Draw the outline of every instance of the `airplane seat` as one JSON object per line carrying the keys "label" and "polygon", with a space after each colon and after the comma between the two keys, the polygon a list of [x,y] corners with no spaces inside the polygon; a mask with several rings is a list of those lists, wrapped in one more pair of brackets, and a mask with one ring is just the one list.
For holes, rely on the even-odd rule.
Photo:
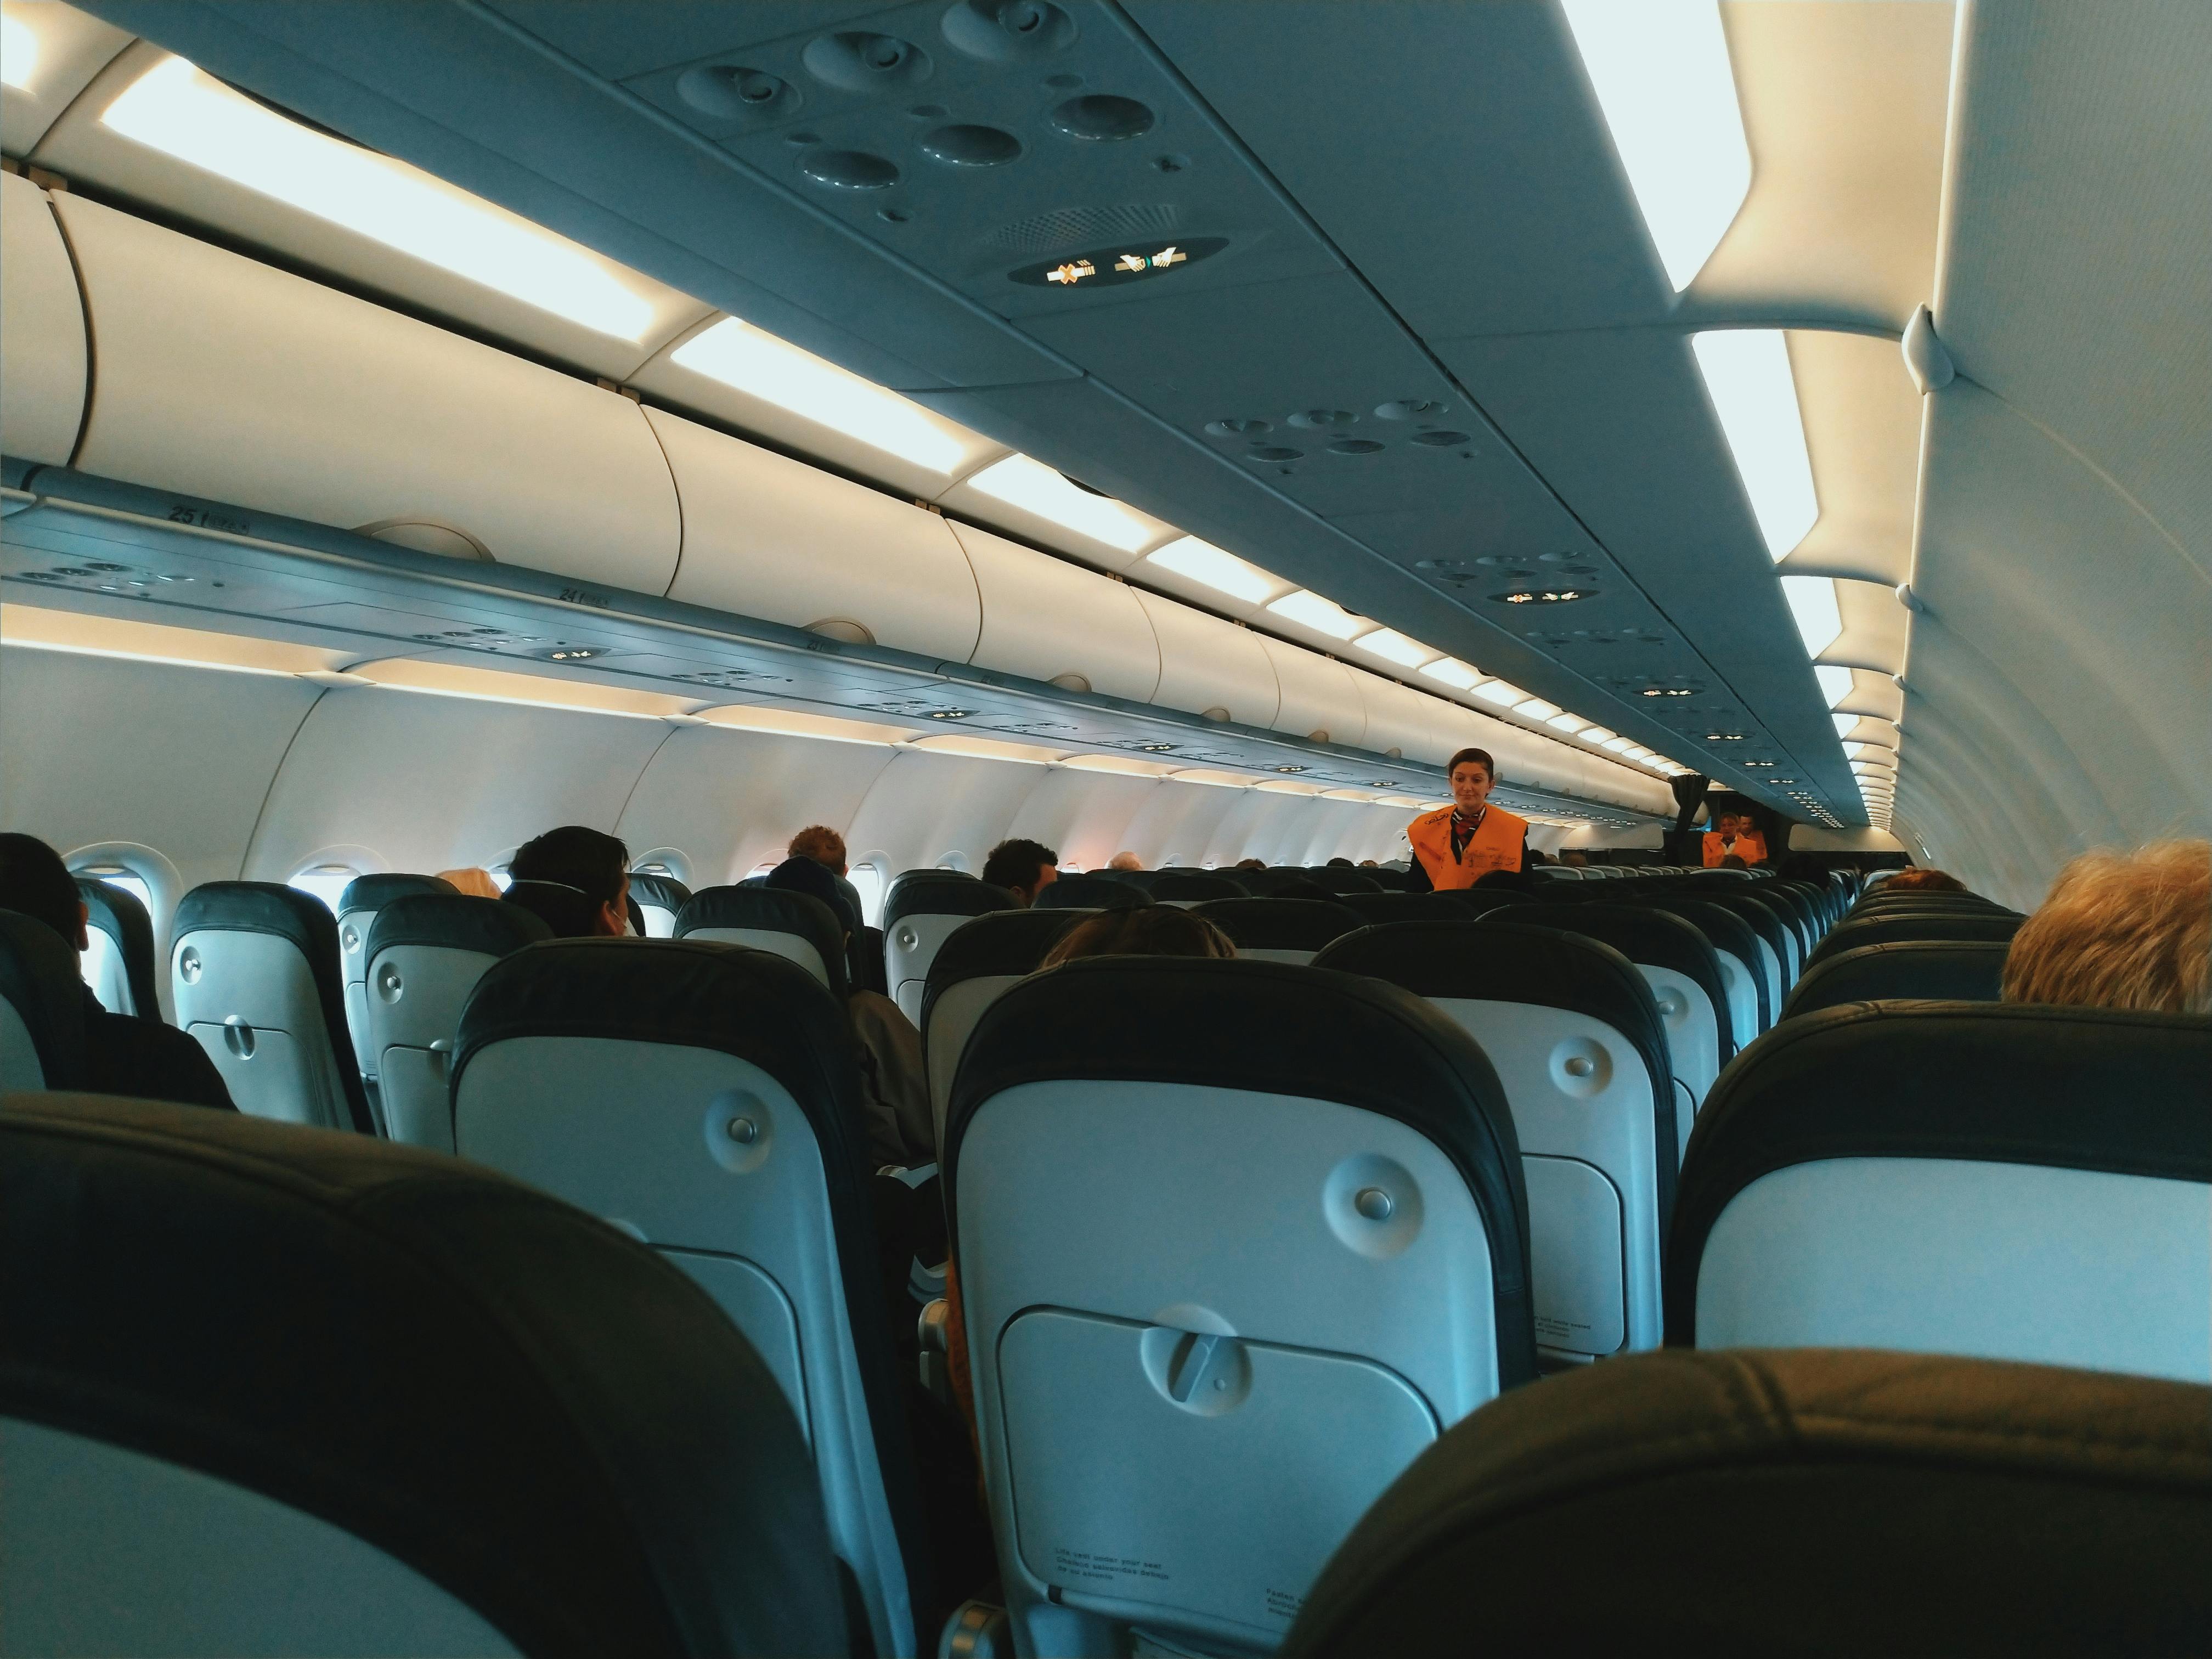
{"label": "airplane seat", "polygon": [[1012,894],[969,876],[939,871],[908,872],[895,879],[886,896],[883,910],[887,980],[894,1000],[910,1021],[921,1027],[923,1000],[931,964],[947,938],[973,916],[1018,908]]}
{"label": "airplane seat", "polygon": [[1495,910],[1522,904],[1554,902],[1563,895],[1553,893],[1539,894],[1506,887],[1447,890],[1440,895],[1471,915],[1483,915]]}
{"label": "airplane seat", "polygon": [[395,1141],[449,1153],[454,1151],[448,1079],[463,1008],[483,974],[493,963],[525,946],[555,936],[544,921],[520,905],[449,892],[415,894],[391,901],[376,914],[366,953],[368,969],[368,1039],[380,1066],[380,1098],[387,1134]]}
{"label": "airplane seat", "polygon": [[1194,914],[1221,928],[1236,945],[1239,958],[1305,965],[1332,940],[1368,924],[1360,914],[1344,904],[1310,900],[1250,896],[1206,901],[1192,907]]}
{"label": "airplane seat", "polygon": [[1650,895],[1639,899],[1640,908],[1678,917],[1696,928],[1717,952],[1729,1003],[1731,1027],[1739,1049],[1771,1025],[1781,1004],[1771,1000],[1761,943],[1748,924],[1724,907],[1698,900],[1682,899],[1668,895]]}
{"label": "airplane seat", "polygon": [[1802,962],[1818,942],[1823,932],[1817,909],[1810,896],[1796,884],[1771,879],[1759,890],[1762,896],[1780,908],[1794,929]]}
{"label": "airplane seat", "polygon": [[1667,1271],[1668,1341],[1682,1346],[1855,1346],[1960,1354],[2212,1382],[2212,1134],[2208,1134],[2206,1079],[2212,1076],[2212,1018],[2026,1005],[1911,1002],[1836,1006],[1788,1021],[1734,1066],[1707,1103],[1685,1169]]}
{"label": "airplane seat", "polygon": [[901,1372],[896,1362],[878,1263],[859,1080],[843,1006],[803,965],[778,954],[689,936],[664,940],[555,939],[505,957],[485,971],[463,1014],[451,1089],[457,1152],[552,1193],[653,1247],[708,1291],[777,1377],[815,1459],[834,1547],[857,1583],[878,1655],[915,1653],[915,1613],[931,1604]]}
{"label": "airplane seat", "polygon": [[1972,894],[1906,891],[1892,894],[1877,894],[1855,906],[1849,914],[1853,920],[1904,914],[1998,915],[2017,915],[2022,913]]}
{"label": "airplane seat", "polygon": [[1384,890],[1381,884],[1374,879],[1370,872],[1341,866],[1323,865],[1289,872],[1293,879],[1301,877],[1340,896],[1360,894],[1378,895]]}
{"label": "airplane seat", "polygon": [[763,1655],[847,1650],[841,1587],[805,1443],[767,1365],[684,1276],[580,1211],[492,1172],[362,1137],[313,1135],[237,1115],[100,1096],[13,1093],[0,1103],[0,1259],[38,1267],[0,1276],[0,1522],[9,1540],[9,1651],[23,1653]]}
{"label": "airplane seat", "polygon": [[799,963],[842,1006],[848,987],[844,921],[827,904],[806,894],[786,890],[725,885],[704,889],[694,895],[678,915],[673,938],[741,945],[777,955]]}
{"label": "airplane seat", "polygon": [[1358,1516],[1446,1426],[1535,1373],[1523,1251],[1526,1227],[1513,1116],[1479,1048],[1417,998],[1371,981],[1266,962],[1103,957],[1062,964],[1008,990],[978,1024],[956,1082],[942,1168],[964,1311],[986,1484],[1018,1651],[1052,1654],[1266,1651],[1279,1642],[1315,1576]]}
{"label": "airplane seat", "polygon": [[693,896],[690,888],[671,877],[632,871],[628,877],[629,898],[641,914],[644,936],[657,938],[672,937],[677,915]]}
{"label": "airplane seat", "polygon": [[1547,884],[1578,883],[1583,880],[1588,873],[1584,869],[1559,865],[1536,866],[1531,872],[1539,881]]}
{"label": "airplane seat", "polygon": [[331,909],[313,895],[278,884],[224,880],[192,888],[179,902],[172,930],[171,972],[175,1019],[210,1055],[240,1112],[313,1127],[380,1133],[354,1052],[346,1014],[337,925]]}
{"label": "airplane seat", "polygon": [[1384,892],[1409,892],[1414,890],[1411,884],[1412,878],[1408,872],[1378,866],[1371,868],[1362,866],[1359,872],[1376,883]]}
{"label": "airplane seat", "polygon": [[367,944],[376,915],[383,905],[402,896],[422,893],[452,894],[457,890],[437,876],[406,873],[376,873],[356,877],[342,890],[336,910],[339,951],[343,970],[344,1008],[348,1032],[361,1073],[374,1089],[378,1080],[377,1052],[370,1038],[368,1019]]}
{"label": "airplane seat", "polygon": [[547,924],[555,937],[572,938],[597,936],[603,906],[580,889],[564,883],[535,880],[513,880],[501,895],[501,901],[528,912]]}
{"label": "airplane seat", "polygon": [[1554,927],[1489,920],[1474,930],[1460,923],[1407,922],[1368,928],[1340,939],[1316,957],[1315,968],[1370,975],[1423,997],[1479,1043],[1502,1084],[1517,1132],[1528,1196],[1536,1335],[1547,1363],[1557,1366],[1658,1346],[1662,1334],[1661,1253],[1674,1204],[1679,1141],[1666,1028],[1653,992],[1639,969],[1609,945]]}
{"label": "airplane seat", "polygon": [[1937,915],[1914,914],[1899,916],[1884,915],[1849,920],[1832,932],[1813,955],[1814,962],[1825,962],[1851,950],[1875,945],[1912,940],[1983,941],[2008,944],[2026,919],[2014,914],[1987,915],[1952,912]]}
{"label": "airplane seat", "polygon": [[82,974],[106,1012],[162,1021],[163,1018],[158,996],[154,932],[146,908],[131,892],[93,878],[77,877],[75,884],[87,910],[87,950],[82,957]]}
{"label": "airplane seat", "polygon": [[1037,892],[1033,908],[1048,910],[1124,908],[1142,907],[1150,902],[1148,893],[1133,884],[1103,874],[1062,875]]}
{"label": "airplane seat", "polygon": [[1735,1051],[1733,1023],[1718,954],[1692,925],[1679,917],[1635,906],[1586,903],[1551,907],[1522,907],[1510,913],[1513,923],[1553,927],[1598,939],[1628,957],[1649,982],[1666,1030],[1668,1055],[1678,1091],[1676,1121],[1678,1163],[1686,1146],[1697,1109]]}
{"label": "airplane seat", "polygon": [[1033,971],[1063,934],[1096,911],[1012,909],[972,918],[948,936],[933,960],[917,1024],[921,1035],[936,1142],[940,1150],[954,1078],[968,1039],[985,1011],[1012,986]]}
{"label": "airplane seat", "polygon": [[1465,922],[1472,919],[1468,912],[1449,895],[1432,892],[1351,893],[1341,896],[1339,902],[1355,911],[1367,926],[1411,921],[1454,921]]}
{"label": "airplane seat", "polygon": [[[1689,883],[1683,898],[1723,908],[1741,921],[1752,936],[1754,956],[1749,965],[1761,980],[1761,1030],[1767,1029],[1777,1017],[1795,976],[1789,933],[1778,912],[1748,893],[1719,882],[1696,880]],[[1677,902],[1669,900],[1667,908],[1673,908]]]}
{"label": "airplane seat", "polygon": [[1206,872],[1174,870],[1164,872],[1151,884],[1150,896],[1153,903],[1189,905],[1205,902],[1239,899],[1244,896],[1244,889],[1233,880]]}
{"label": "airplane seat", "polygon": [[1480,1618],[1485,1648],[1501,1653],[1648,1650],[1660,1631],[1668,1649],[1714,1654],[1900,1652],[2003,1659],[2027,1652],[2165,1655],[2201,1648],[2212,1609],[2212,1393],[2184,1384],[2039,1366],[1856,1352],[1785,1350],[1638,1355],[1503,1397],[1449,1431],[1365,1516],[1316,1586],[1283,1650],[1285,1659],[1442,1659],[1468,1652],[1470,1620]]}
{"label": "airplane seat", "polygon": [[87,1041],[84,987],[77,952],[45,922],[12,910],[0,909],[0,1087],[13,1090],[67,1089],[82,1080]]}
{"label": "airplane seat", "polygon": [[2002,972],[2009,945],[1997,941],[1909,940],[1863,946],[1814,963],[1792,990],[1782,1012],[1785,1019],[1846,1003],[1885,1000],[1929,1000],[1995,1002],[2001,999]]}

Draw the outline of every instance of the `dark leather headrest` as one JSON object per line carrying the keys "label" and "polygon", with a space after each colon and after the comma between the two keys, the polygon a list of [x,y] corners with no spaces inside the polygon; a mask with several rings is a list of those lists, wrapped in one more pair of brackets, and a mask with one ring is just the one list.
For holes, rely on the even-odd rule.
{"label": "dark leather headrest", "polygon": [[1954,911],[1925,914],[1918,913],[1845,920],[1824,938],[1808,963],[1817,963],[1869,945],[1915,940],[1987,941],[2008,944],[2026,919],[2018,915]]}
{"label": "dark leather headrest", "polygon": [[1017,902],[1007,890],[956,872],[909,872],[894,879],[884,901],[883,927],[887,930],[897,921],[912,914],[975,915],[1017,908]]}
{"label": "dark leather headrest", "polygon": [[1341,903],[1299,899],[1254,896],[1209,900],[1193,907],[1194,914],[1220,927],[1238,948],[1318,951],[1335,939],[1367,924],[1358,912]]}
{"label": "dark leather headrest", "polygon": [[1233,880],[1206,872],[1171,870],[1161,872],[1150,884],[1152,899],[1157,902],[1234,900],[1243,897],[1245,890]]}
{"label": "dark leather headrest", "polygon": [[341,915],[357,910],[375,911],[396,899],[410,895],[429,893],[453,893],[458,890],[439,876],[422,874],[393,872],[361,875],[348,883],[340,896],[337,912]]}
{"label": "dark leather headrest", "polygon": [[1723,1059],[1733,1054],[1736,1042],[1718,958],[1712,945],[1694,926],[1680,917],[1642,906],[1595,903],[1558,906],[1534,905],[1514,908],[1510,918],[1514,924],[1553,927],[1588,936],[1611,946],[1634,963],[1673,970],[1692,981],[1705,994],[1716,1013]]}
{"label": "dark leather headrest", "polygon": [[1863,946],[1814,960],[1790,992],[1782,1014],[1785,1019],[1845,1003],[1899,999],[1995,1001],[2001,997],[2002,972],[2009,945],[2001,941],[1942,941],[1915,940]]}
{"label": "dark leather headrest", "polygon": [[1342,896],[1341,902],[1370,924],[1419,921],[1458,921],[1463,923],[1473,919],[1471,913],[1448,894],[1431,892],[1350,892]]}
{"label": "dark leather headrest", "polygon": [[785,889],[763,887],[720,886],[701,890],[678,912],[674,927],[677,939],[704,928],[748,929],[792,934],[812,946],[829,972],[831,991],[842,1000],[847,990],[845,929],[842,918],[827,903],[807,894]]}
{"label": "dark leather headrest", "polygon": [[1302,872],[1305,878],[1337,895],[1379,894],[1384,890],[1364,872],[1342,866],[1322,866],[1309,867]]}
{"label": "dark leather headrest", "polygon": [[1517,1139],[1501,1085],[1473,1039],[1419,998],[1376,981],[1289,964],[1232,960],[1102,956],[1065,963],[1012,987],[983,1014],[964,1049],[949,1104],[941,1156],[946,1209],[956,1219],[959,1149],[966,1124],[985,1100],[1026,1083],[1066,1079],[1185,1085],[1337,1102],[1412,1125],[1454,1161],[1474,1197],[1492,1244],[1501,1385],[1509,1389],[1534,1375],[1534,1330],[1527,1270],[1526,1203]]}
{"label": "dark leather headrest", "polygon": [[1697,1276],[1707,1233],[1733,1196],[1762,1176],[1797,1164],[1840,1158],[1929,1158],[2035,1164],[2212,1182],[2212,1018],[1998,1003],[1875,1002],[1828,1008],[1780,1024],[1743,1053],[1709,1093],[1690,1139],[1665,1267],[1668,1340],[1694,1342]]}
{"label": "dark leather headrest", "polygon": [[76,885],[80,898],[88,909],[87,923],[112,939],[124,966],[137,1016],[159,1022],[162,1020],[156,975],[154,934],[149,913],[135,894],[95,878],[77,877]]}
{"label": "dark leather headrest", "polygon": [[1697,901],[1723,908],[1743,922],[1757,937],[1772,949],[1786,975],[1790,958],[1788,951],[1789,929],[1777,904],[1744,889],[1726,887],[1721,884],[1699,881],[1689,890]]}
{"label": "dark leather headrest", "polygon": [[85,995],[77,954],[70,944],[42,921],[12,910],[0,909],[0,998],[12,1006],[29,1034],[38,1057],[46,1089],[71,1089],[82,1080],[87,1038]]}
{"label": "dark leather headrest", "polygon": [[1106,876],[1085,874],[1060,876],[1039,891],[1034,901],[1036,908],[1051,910],[1139,908],[1148,902],[1146,893],[1134,885]]}
{"label": "dark leather headrest", "polygon": [[667,910],[673,915],[694,896],[684,884],[670,877],[632,871],[628,877],[629,896],[634,902]]}
{"label": "dark leather headrest", "polygon": [[449,892],[417,894],[394,899],[380,908],[371,927],[365,955],[369,960],[383,950],[398,946],[421,945],[458,950],[500,957],[526,945],[556,937],[545,921],[523,905]]}
{"label": "dark leather headrest", "polygon": [[180,1464],[318,1516],[407,1565],[478,1613],[525,1654],[690,1656],[845,1651],[842,1593],[809,1450],[774,1376],[716,1304],[679,1270],[582,1211],[468,1162],[363,1137],[320,1133],[240,1115],[97,1097],[16,1094],[0,1104],[0,1259],[38,1269],[0,1273],[0,1412]]}
{"label": "dark leather headrest", "polygon": [[1484,1648],[1503,1653],[1650,1649],[1717,1654],[2013,1656],[2026,1653],[2173,1654],[2202,1649],[2212,1612],[2212,1390],[2186,1383],[1984,1360],[1857,1351],[1740,1351],[1629,1355],[1498,1398],[1444,1433],[1376,1503],[1331,1559],[1282,1649],[1284,1659],[1441,1659],[1466,1653],[1477,1621]]}
{"label": "dark leather headrest", "polygon": [[596,936],[602,905],[582,890],[562,883],[532,880],[512,880],[500,900],[538,919],[555,938],[585,938]]}
{"label": "dark leather headrest", "polygon": [[963,923],[948,936],[932,961],[927,981],[921,1029],[927,1031],[932,1007],[944,988],[972,978],[1018,976],[1034,972],[1045,955],[1062,935],[1096,911],[1013,909],[980,916]]}

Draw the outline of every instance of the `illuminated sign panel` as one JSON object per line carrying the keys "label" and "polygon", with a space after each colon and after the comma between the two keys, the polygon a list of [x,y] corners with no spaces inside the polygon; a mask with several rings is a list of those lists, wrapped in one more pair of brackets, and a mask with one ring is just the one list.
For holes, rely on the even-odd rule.
{"label": "illuminated sign panel", "polygon": [[1150,280],[1209,258],[1228,246],[1224,237],[1191,240],[1096,249],[1022,267],[1009,273],[1011,280],[1024,285],[1071,290],[1113,286]]}

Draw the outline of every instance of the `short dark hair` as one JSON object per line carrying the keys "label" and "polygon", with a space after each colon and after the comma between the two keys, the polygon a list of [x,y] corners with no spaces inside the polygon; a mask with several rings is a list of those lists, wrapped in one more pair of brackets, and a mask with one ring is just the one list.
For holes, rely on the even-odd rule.
{"label": "short dark hair", "polygon": [[45,842],[25,833],[0,833],[0,908],[11,909],[40,921],[58,933],[65,941],[74,942],[78,933],[80,898],[75,880],[58,854]]}
{"label": "short dark hair", "polygon": [[1480,763],[1494,784],[1498,775],[1494,762],[1489,751],[1478,747],[1468,747],[1456,751],[1451,757],[1446,768],[1447,781],[1461,764],[1471,762]]}
{"label": "short dark hair", "polygon": [[569,825],[550,830],[523,845],[510,861],[509,872],[514,880],[552,882],[576,889],[597,903],[617,904],[621,901],[629,860],[627,847],[620,839],[584,826]]}
{"label": "short dark hair", "polygon": [[802,829],[793,836],[787,848],[787,856],[809,859],[842,874],[848,865],[847,844],[838,832],[826,825],[814,824]]}
{"label": "short dark hair", "polygon": [[1045,866],[1058,867],[1059,854],[1034,840],[1013,838],[1000,842],[989,851],[981,878],[984,882],[1010,889],[1030,890],[1035,885],[1039,871]]}
{"label": "short dark hair", "polygon": [[1220,958],[1235,957],[1235,945],[1219,927],[1188,910],[1174,906],[1150,905],[1104,911],[1083,921],[1064,934],[1042,959],[1042,967],[1085,957],[1112,955],[1155,955]]}

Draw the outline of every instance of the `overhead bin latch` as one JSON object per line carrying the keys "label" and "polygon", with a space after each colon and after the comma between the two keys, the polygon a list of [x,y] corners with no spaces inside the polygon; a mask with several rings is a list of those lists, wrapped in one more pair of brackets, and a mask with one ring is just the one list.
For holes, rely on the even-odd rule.
{"label": "overhead bin latch", "polygon": [[1956,375],[1955,365],[1944,345],[1936,335],[1930,309],[1924,304],[1917,309],[1902,333],[1901,346],[1907,370],[1916,387],[1923,396],[1949,385]]}

